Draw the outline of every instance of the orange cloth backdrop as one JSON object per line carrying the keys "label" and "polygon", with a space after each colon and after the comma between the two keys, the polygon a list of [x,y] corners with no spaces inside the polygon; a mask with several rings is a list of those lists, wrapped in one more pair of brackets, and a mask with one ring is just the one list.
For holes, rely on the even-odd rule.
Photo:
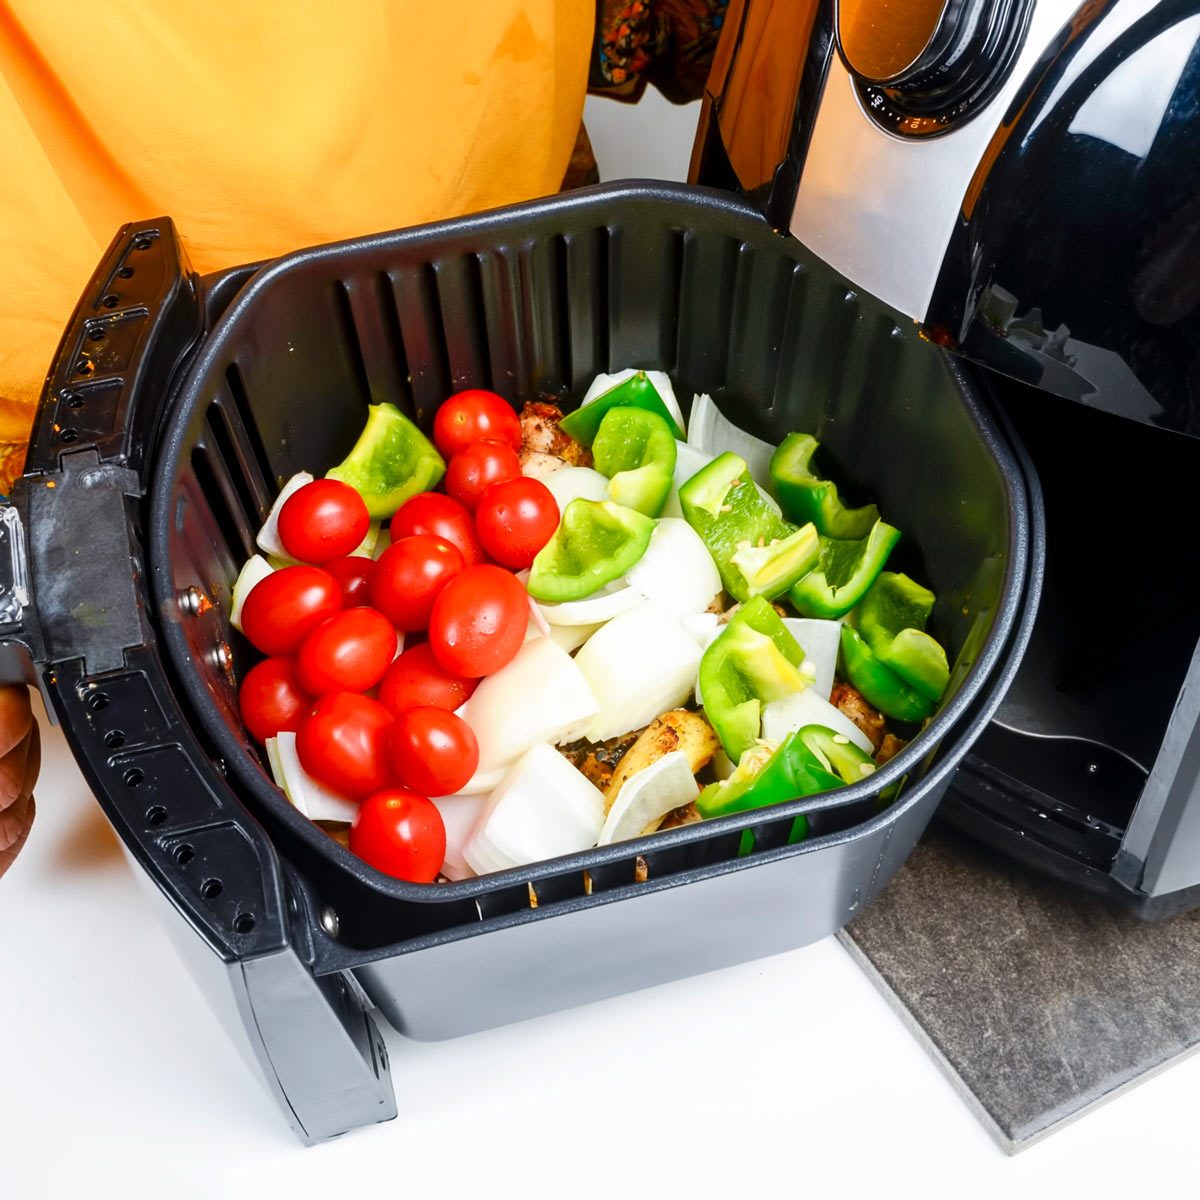
{"label": "orange cloth backdrop", "polygon": [[166,214],[175,218],[196,269],[207,271],[313,244],[469,212],[557,191],[579,131],[596,9],[593,0],[237,0],[0,0],[0,490],[19,472],[35,403],[62,328],[103,249],[123,222]]}

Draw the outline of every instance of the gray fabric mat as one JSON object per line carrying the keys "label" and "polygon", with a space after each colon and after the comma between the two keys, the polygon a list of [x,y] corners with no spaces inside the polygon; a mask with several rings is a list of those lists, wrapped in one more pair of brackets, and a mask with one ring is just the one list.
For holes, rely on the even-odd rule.
{"label": "gray fabric mat", "polygon": [[1200,1041],[1200,910],[1157,924],[1147,924],[1109,903],[1074,892],[992,855],[948,828],[935,824],[892,884],[839,936],[963,1092],[964,1097],[1007,1151],[1016,1152],[1195,1048]]}

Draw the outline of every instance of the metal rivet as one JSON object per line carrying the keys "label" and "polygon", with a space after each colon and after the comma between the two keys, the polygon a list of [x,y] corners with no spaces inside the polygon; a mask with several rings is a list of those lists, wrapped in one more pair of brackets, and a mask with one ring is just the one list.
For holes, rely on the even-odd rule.
{"label": "metal rivet", "polygon": [[227,672],[233,669],[233,657],[230,648],[226,642],[219,642],[212,652],[213,661],[222,670]]}
{"label": "metal rivet", "polygon": [[340,924],[339,918],[336,912],[330,907],[326,907],[321,911],[320,918],[320,925],[329,936],[336,938],[339,932]]}
{"label": "metal rivet", "polygon": [[198,615],[206,609],[210,603],[204,593],[198,587],[191,585],[184,592],[180,598],[180,605],[184,612],[194,616]]}

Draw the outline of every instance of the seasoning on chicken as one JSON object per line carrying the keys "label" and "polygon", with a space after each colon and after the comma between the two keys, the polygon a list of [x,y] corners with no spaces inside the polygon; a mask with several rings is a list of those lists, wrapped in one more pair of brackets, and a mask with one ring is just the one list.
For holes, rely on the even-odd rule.
{"label": "seasoning on chicken", "polygon": [[683,826],[698,822],[702,819],[694,802],[669,812],[658,827],[660,831]]}
{"label": "seasoning on chicken", "polygon": [[549,455],[575,466],[592,466],[591,452],[558,428],[564,414],[556,405],[539,401],[532,401],[525,404],[519,416],[522,436],[522,442],[519,456],[523,469],[533,455]]}
{"label": "seasoning on chicken", "polygon": [[598,743],[593,743],[583,739],[557,748],[598,790],[607,791],[615,769],[637,741],[643,730],[636,730]]}
{"label": "seasoning on chicken", "polygon": [[835,680],[830,699],[832,704],[855,724],[870,741],[874,750],[879,751],[886,733],[884,715],[869,704],[858,690],[846,683]]}
{"label": "seasoning on chicken", "polygon": [[695,774],[709,763],[719,744],[713,728],[704,717],[683,709],[676,709],[663,714],[650,723],[640,734],[631,748],[622,757],[605,790],[605,809],[610,809],[625,781],[672,751],[681,750],[686,754],[691,772]]}
{"label": "seasoning on chicken", "polygon": [[884,765],[902,751],[909,743],[890,732],[886,732],[875,755],[875,761],[880,766]]}

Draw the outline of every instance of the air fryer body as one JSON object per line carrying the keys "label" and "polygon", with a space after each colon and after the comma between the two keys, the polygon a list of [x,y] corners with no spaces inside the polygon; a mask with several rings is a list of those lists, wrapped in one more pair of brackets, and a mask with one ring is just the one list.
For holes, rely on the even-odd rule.
{"label": "air fryer body", "polygon": [[[1200,797],[1195,704],[1200,617],[1187,568],[1156,569],[1184,550],[1200,436],[1200,4],[1195,0],[1038,1],[816,0],[803,10],[765,0],[735,0],[728,19],[739,26],[712,75],[693,162],[693,177],[742,188],[768,215],[863,289],[910,317],[928,338],[991,370],[989,388],[1017,424],[1045,488],[1048,526],[1047,580],[1031,651],[996,719],[961,771],[942,815],[1015,856],[1157,916],[1200,901]],[[801,71],[765,73],[781,42],[791,44]],[[1113,593],[1111,578],[1133,560],[1143,586]],[[1138,506],[1130,489],[1135,478],[1155,502]]]}

